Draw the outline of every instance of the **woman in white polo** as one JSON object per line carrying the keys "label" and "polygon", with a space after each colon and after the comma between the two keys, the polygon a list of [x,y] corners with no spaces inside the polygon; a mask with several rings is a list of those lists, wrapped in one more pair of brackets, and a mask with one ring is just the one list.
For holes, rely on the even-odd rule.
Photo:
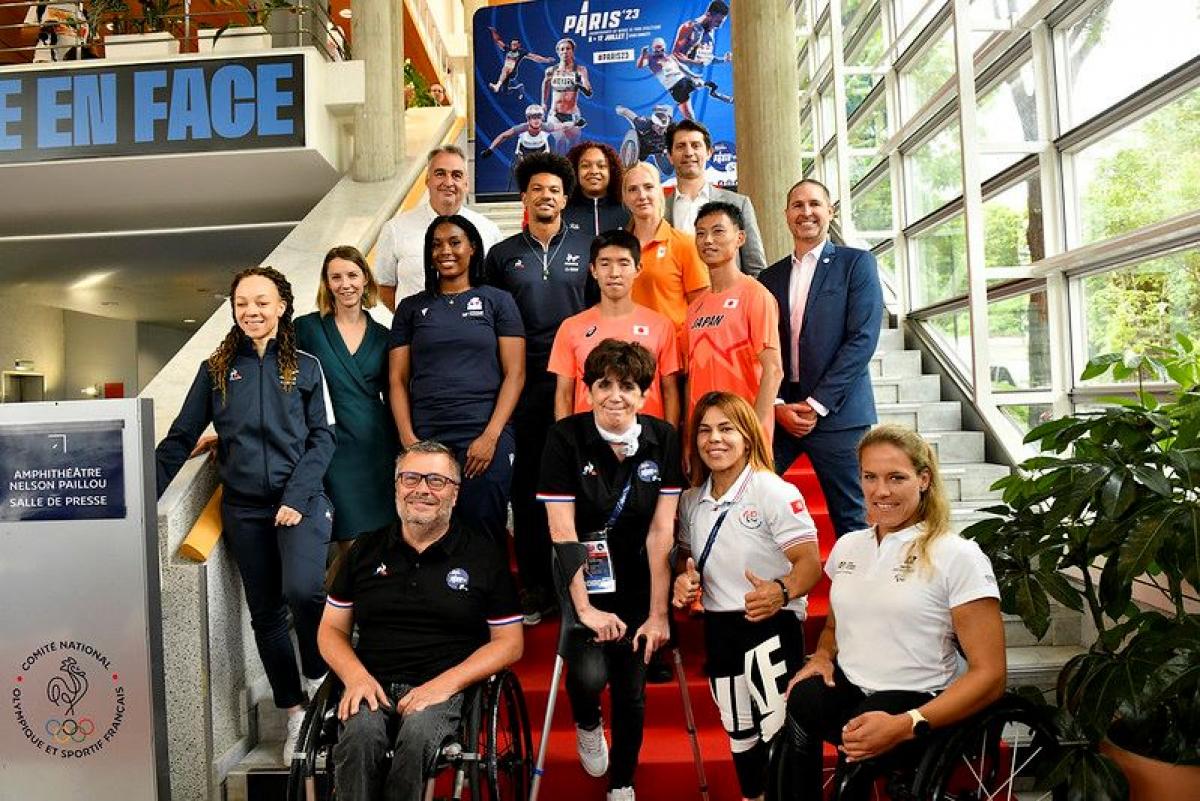
{"label": "woman in white polo", "polygon": [[727,732],[743,799],[759,799],[764,791],[768,741],[782,727],[786,712],[786,680],[799,666],[803,651],[803,627],[807,593],[820,577],[820,563],[815,526],[798,489],[774,474],[770,452],[753,407],[739,396],[724,392],[708,392],[698,401],[691,420],[692,449],[705,483],[684,493],[680,505],[680,546],[689,556],[674,586],[674,603],[681,608],[702,597],[705,614],[706,668],[711,690]]}
{"label": "woman in white polo", "polygon": [[[814,654],[791,682],[787,707],[801,764],[792,778],[804,789],[797,799],[821,799],[821,741],[839,743],[849,764],[877,758],[881,770],[895,764],[915,764],[924,734],[968,717],[999,698],[1005,687],[1005,649],[998,590],[990,562],[977,545],[949,531],[949,508],[932,448],[914,431],[886,424],[870,431],[859,445],[862,482],[871,528],[845,534],[835,545],[824,568],[832,580],[830,613]],[[863,771],[861,780],[844,789],[842,801],[869,798],[874,771]],[[967,669],[959,674],[959,648],[966,657]]]}

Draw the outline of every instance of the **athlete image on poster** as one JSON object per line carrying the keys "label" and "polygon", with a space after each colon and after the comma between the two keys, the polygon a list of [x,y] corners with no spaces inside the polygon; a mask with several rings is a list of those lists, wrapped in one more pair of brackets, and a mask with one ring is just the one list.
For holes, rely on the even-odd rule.
{"label": "athlete image on poster", "polygon": [[542,105],[551,110],[552,120],[559,125],[550,136],[554,152],[564,155],[580,138],[580,130],[586,123],[579,106],[579,93],[591,97],[593,92],[586,67],[575,62],[575,41],[568,37],[560,40],[556,45],[556,53],[559,58],[558,63],[546,69],[542,87]]}
{"label": "athlete image on poster", "polygon": [[525,59],[542,64],[554,64],[554,59],[530,52],[524,48],[520,40],[514,38],[506,45],[504,39],[495,28],[489,28],[493,41],[503,54],[503,64],[499,75],[494,83],[489,83],[489,87],[494,94],[503,91],[515,93],[521,101],[525,99],[523,83],[516,81],[518,69],[521,63]]}
{"label": "athlete image on poster", "polygon": [[[473,17],[475,92],[474,146],[476,150],[475,191],[477,197],[512,198],[514,165],[531,152],[565,153],[584,139],[613,146],[626,166],[640,160],[656,164],[667,187],[676,180],[668,159],[665,135],[671,122],[686,118],[703,123],[713,136],[714,158],[708,172],[716,185],[734,186],[737,176],[733,105],[733,58],[729,20],[733,0],[529,0],[525,2],[480,8]],[[531,63],[541,75],[540,86],[532,82]]]}

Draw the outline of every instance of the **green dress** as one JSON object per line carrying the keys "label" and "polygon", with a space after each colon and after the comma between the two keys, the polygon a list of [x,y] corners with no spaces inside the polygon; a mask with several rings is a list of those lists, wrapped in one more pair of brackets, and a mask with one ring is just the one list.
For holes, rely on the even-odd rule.
{"label": "green dress", "polygon": [[367,332],[357,350],[351,355],[331,314],[323,317],[314,311],[295,320],[298,347],[318,358],[322,366],[336,420],[337,447],[325,477],[325,489],[335,509],[333,538],[344,541],[390,524],[396,517],[393,478],[394,462],[398,449],[398,440],[387,399],[389,330],[368,316]]}

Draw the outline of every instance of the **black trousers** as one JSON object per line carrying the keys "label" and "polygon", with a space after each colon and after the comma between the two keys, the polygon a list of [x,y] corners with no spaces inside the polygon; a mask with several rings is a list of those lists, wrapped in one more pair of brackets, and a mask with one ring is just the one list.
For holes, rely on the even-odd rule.
{"label": "black trousers", "polygon": [[[883,691],[867,694],[850,682],[840,668],[835,666],[834,687],[828,687],[820,676],[813,676],[795,686],[788,697],[788,722],[783,733],[790,738],[798,756],[790,785],[804,790],[795,798],[816,801],[822,798],[822,748],[825,741],[840,745],[843,726],[852,718],[869,711],[881,711],[897,715],[923,705],[933,697],[932,693],[909,691]],[[870,799],[875,777],[881,772],[900,766],[915,765],[925,746],[918,740],[910,740],[863,764],[862,779],[848,783],[841,797],[841,801],[866,801]]]}
{"label": "black trousers", "polygon": [[513,416],[515,446],[510,500],[513,516],[515,552],[521,587],[526,590],[541,590],[549,597],[554,597],[551,575],[551,544],[546,509],[536,498],[542,457],[549,428],[554,424],[554,382],[528,378],[519,406]]}
{"label": "black trousers", "polygon": [[609,789],[632,786],[642,743],[645,713],[646,668],[641,651],[634,651],[628,638],[612,642],[598,643],[591,641],[577,643],[567,659],[568,665],[566,688],[576,726],[590,730],[601,724],[600,695],[606,684],[611,687],[612,739],[609,768]]}

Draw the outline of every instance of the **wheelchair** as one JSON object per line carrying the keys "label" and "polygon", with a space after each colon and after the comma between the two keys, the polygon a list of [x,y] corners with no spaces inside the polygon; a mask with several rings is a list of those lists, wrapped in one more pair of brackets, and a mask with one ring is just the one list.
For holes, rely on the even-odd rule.
{"label": "wheelchair", "polygon": [[[524,697],[517,675],[504,669],[486,681],[465,690],[462,720],[457,733],[442,745],[432,774],[426,779],[425,801],[445,798],[476,801],[527,801],[532,775],[532,754],[531,731]],[[336,710],[343,688],[332,672],[319,689],[306,711],[297,746],[297,754],[291,765],[286,796],[289,801],[326,801],[335,797],[333,751],[340,729]],[[435,794],[444,784],[438,778],[451,771],[449,796]]]}
{"label": "wheelchair", "polygon": [[[1052,723],[1042,709],[1013,693],[1006,693],[997,702],[962,722],[932,733],[921,758],[915,766],[888,770],[870,761],[849,765],[840,756],[831,780],[826,782],[823,798],[840,801],[852,782],[861,787],[861,782],[874,783],[866,797],[896,801],[982,801],[999,798],[1008,801],[1064,801],[1067,797],[1065,785],[1045,786],[1048,775],[1058,760],[1059,744]],[[767,801],[811,801],[794,776],[795,749],[790,720],[773,742],[768,775]]]}

